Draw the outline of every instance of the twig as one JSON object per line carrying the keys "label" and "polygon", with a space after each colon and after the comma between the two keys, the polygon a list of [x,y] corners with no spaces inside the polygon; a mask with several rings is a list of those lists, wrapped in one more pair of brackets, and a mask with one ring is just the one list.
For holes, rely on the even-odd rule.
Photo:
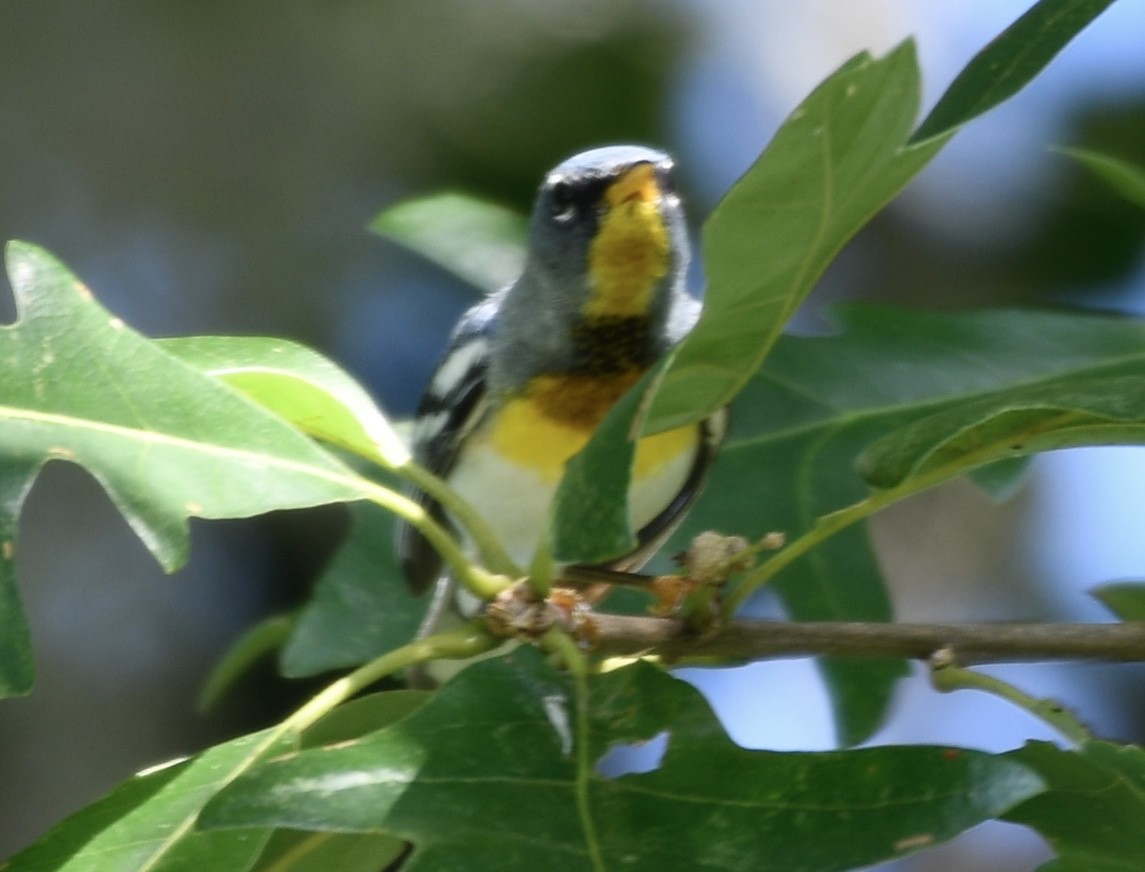
{"label": "twig", "polygon": [[1097,624],[1000,623],[994,624],[926,624],[831,622],[732,621],[713,637],[696,638],[681,620],[597,614],[593,616],[595,652],[613,656],[653,654],[670,659],[684,658],[740,662],[766,658],[823,655],[854,657],[895,657],[925,660],[938,650],[951,648],[960,664],[1027,661],[1090,660],[1121,662],[1145,661],[1145,622]]}

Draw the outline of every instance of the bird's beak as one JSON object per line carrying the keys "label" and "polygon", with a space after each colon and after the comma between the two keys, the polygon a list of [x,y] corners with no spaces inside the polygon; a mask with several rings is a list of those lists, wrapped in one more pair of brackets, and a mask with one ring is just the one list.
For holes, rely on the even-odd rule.
{"label": "bird's beak", "polygon": [[655,168],[652,163],[641,162],[628,169],[607,189],[606,198],[609,207],[614,208],[625,203],[634,202],[655,203],[661,199],[662,193],[656,178]]}

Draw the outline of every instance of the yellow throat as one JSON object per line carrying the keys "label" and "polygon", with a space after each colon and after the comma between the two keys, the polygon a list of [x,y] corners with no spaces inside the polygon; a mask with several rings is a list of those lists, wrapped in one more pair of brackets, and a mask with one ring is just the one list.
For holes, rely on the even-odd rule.
{"label": "yellow throat", "polygon": [[607,189],[604,199],[607,208],[589,251],[590,295],[584,312],[587,317],[614,316],[640,316],[646,314],[656,283],[665,276],[669,268],[670,239],[658,202],[662,195],[656,180],[654,166],[644,163],[630,169]]}

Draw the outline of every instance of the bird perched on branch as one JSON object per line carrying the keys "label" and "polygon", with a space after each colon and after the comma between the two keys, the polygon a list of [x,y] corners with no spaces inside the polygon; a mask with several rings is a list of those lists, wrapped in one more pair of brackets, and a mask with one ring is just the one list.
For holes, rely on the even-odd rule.
{"label": "bird perched on branch", "polygon": [[[546,529],[549,507],[567,461],[582,448],[613,404],[690,330],[699,316],[700,303],[685,292],[685,275],[690,255],[684,217],[674,184],[672,159],[663,152],[639,146],[612,146],[579,153],[554,168],[541,184],[530,218],[525,266],[518,280],[464,313],[419,405],[413,428],[414,456],[476,508],[516,563],[527,567]],[[699,423],[642,438],[636,448],[629,500],[630,526],[637,532],[638,548],[608,566],[628,570],[638,569],[670,534],[699,493],[727,422],[723,412]],[[442,560],[418,531],[403,523],[398,530],[397,549],[410,588],[423,593],[442,575]],[[415,498],[437,519],[449,523],[439,502],[418,491]]]}

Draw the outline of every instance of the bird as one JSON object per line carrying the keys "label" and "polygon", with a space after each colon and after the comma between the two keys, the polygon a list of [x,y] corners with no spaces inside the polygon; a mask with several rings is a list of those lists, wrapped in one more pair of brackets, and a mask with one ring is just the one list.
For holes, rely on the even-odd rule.
{"label": "bird", "polygon": [[[514,563],[528,567],[545,532],[550,507],[566,463],[582,448],[615,402],[693,328],[702,304],[685,289],[690,250],[684,214],[676,186],[674,161],[666,152],[640,145],[611,145],[574,154],[548,172],[538,190],[529,219],[524,264],[518,279],[463,313],[416,409],[411,438],[414,459],[445,481],[479,512]],[[699,422],[640,439],[636,449],[629,498],[629,521],[638,543],[634,551],[609,562],[605,568],[633,572],[642,567],[680,522],[701,491],[727,426],[726,409]],[[441,558],[414,527],[399,521],[396,537],[397,556],[409,587],[417,595],[447,583]],[[446,511],[434,498],[412,487],[411,496],[437,521],[450,525]]]}

